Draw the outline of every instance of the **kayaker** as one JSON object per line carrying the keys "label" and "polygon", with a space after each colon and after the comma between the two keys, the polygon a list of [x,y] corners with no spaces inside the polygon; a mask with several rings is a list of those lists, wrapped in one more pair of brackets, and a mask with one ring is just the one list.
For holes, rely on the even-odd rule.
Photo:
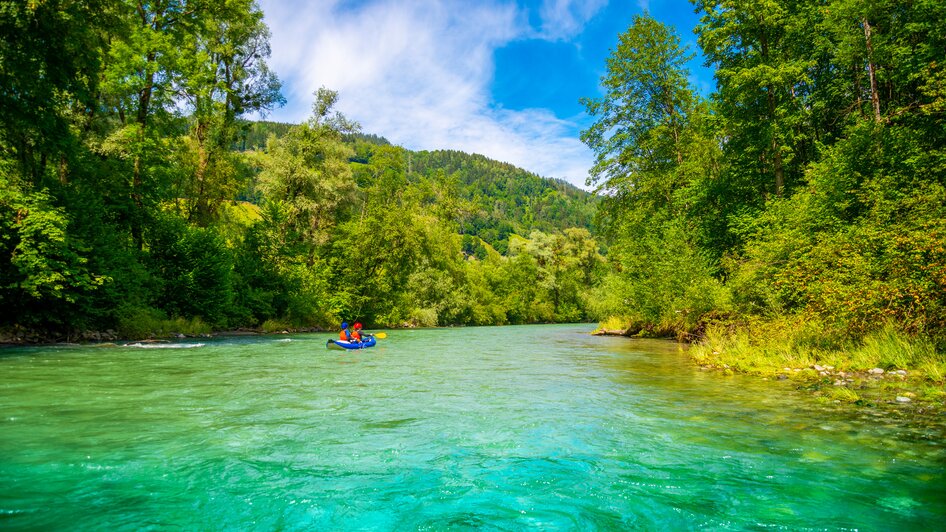
{"label": "kayaker", "polygon": [[349,326],[347,322],[343,322],[341,325],[341,331],[339,335],[340,341],[351,342],[353,339],[353,333],[349,330]]}
{"label": "kayaker", "polygon": [[363,325],[359,322],[354,323],[354,330],[352,334],[353,338],[357,339],[359,342],[364,340],[363,336],[371,337],[372,336],[366,333],[363,334],[362,331]]}

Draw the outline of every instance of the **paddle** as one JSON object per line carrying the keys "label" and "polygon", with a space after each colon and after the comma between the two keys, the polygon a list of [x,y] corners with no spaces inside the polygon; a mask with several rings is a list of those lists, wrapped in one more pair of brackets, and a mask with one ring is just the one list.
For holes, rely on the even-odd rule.
{"label": "paddle", "polygon": [[372,334],[375,338],[379,339],[383,339],[387,337],[387,334],[384,332],[381,332]]}

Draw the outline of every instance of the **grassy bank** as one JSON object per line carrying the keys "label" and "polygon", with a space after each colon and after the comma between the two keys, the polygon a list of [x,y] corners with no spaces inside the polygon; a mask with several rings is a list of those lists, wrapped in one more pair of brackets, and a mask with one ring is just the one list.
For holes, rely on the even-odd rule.
{"label": "grassy bank", "polygon": [[727,324],[708,325],[701,339],[689,350],[693,359],[702,366],[728,372],[739,372],[779,380],[790,379],[828,401],[866,405],[893,404],[908,404],[939,409],[946,407],[946,357],[929,339],[905,335],[889,324],[857,341],[837,340],[819,324],[794,320],[768,321],[760,320],[737,325]]}
{"label": "grassy bank", "polygon": [[[717,370],[725,374],[741,373],[774,380],[790,380],[825,401],[864,405],[909,405],[924,409],[946,410],[946,355],[927,338],[905,335],[891,325],[885,326],[857,341],[841,340],[818,322],[784,318],[780,320],[756,320],[704,324],[698,331],[665,331],[662,337],[693,340],[689,353],[693,360],[703,368]],[[653,336],[658,328],[641,326],[624,319],[612,317],[600,323],[596,334],[636,336]]]}

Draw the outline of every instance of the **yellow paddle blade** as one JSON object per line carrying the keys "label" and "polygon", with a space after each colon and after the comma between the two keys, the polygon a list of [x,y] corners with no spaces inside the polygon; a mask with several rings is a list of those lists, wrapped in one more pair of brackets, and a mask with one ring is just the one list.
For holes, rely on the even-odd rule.
{"label": "yellow paddle blade", "polygon": [[387,337],[387,333],[383,332],[381,332],[373,334],[374,337],[378,339],[383,339]]}

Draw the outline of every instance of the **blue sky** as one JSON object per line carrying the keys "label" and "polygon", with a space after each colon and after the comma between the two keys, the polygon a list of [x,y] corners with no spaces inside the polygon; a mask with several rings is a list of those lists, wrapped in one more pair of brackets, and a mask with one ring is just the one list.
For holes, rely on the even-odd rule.
{"label": "blue sky", "polygon": [[634,16],[647,9],[655,18],[674,27],[681,38],[698,55],[690,65],[693,85],[705,95],[712,90],[712,72],[703,66],[692,30],[698,21],[688,0],[530,0],[508,1],[405,0],[318,0],[259,0],[273,37],[270,65],[282,79],[287,106],[270,114],[266,119],[298,123],[309,117],[314,91],[322,85],[340,92],[339,110],[362,125],[363,131],[385,136],[393,143],[415,150],[454,149],[481,154],[525,168],[543,176],[563,178],[583,188],[594,154],[579,141],[579,133],[591,123],[577,99],[600,96],[599,82],[607,57]]}

